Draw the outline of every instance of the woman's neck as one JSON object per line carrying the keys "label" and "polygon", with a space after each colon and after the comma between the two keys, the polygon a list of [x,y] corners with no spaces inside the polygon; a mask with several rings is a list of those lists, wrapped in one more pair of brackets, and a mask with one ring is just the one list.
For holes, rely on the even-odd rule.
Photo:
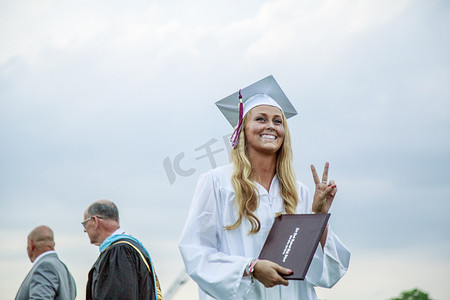
{"label": "woman's neck", "polygon": [[250,154],[249,152],[249,159],[252,166],[253,175],[251,180],[254,180],[264,187],[268,192],[272,181],[276,173],[276,166],[277,158],[276,154],[271,154],[267,155],[261,154],[254,154],[256,153]]}

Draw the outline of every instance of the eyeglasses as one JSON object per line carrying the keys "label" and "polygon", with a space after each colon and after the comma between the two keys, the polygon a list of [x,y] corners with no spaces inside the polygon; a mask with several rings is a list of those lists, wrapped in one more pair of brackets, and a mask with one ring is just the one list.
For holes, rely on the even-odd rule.
{"label": "eyeglasses", "polygon": [[92,216],[90,217],[85,220],[81,222],[81,224],[85,230],[86,227],[86,223],[91,220],[94,218],[92,217],[96,217],[100,219],[104,219],[100,216]]}

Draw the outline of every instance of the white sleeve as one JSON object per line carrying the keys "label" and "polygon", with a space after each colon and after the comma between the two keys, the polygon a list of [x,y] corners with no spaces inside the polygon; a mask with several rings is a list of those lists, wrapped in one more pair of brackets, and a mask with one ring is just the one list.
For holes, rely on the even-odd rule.
{"label": "white sleeve", "polygon": [[251,281],[243,277],[244,270],[250,260],[251,259],[240,256],[231,256],[219,251],[220,247],[223,224],[220,220],[218,209],[218,203],[220,200],[218,184],[214,179],[210,172],[201,176],[197,185],[189,213],[179,243],[179,248],[188,273],[204,292],[217,299],[241,299],[248,289]]}
{"label": "white sleeve", "polygon": [[333,233],[329,225],[328,229],[328,233],[324,249],[324,251],[319,243],[307,274],[306,279],[313,284],[321,287],[330,288],[335,285],[346,272],[348,268],[350,259],[350,252],[334,233]]}
{"label": "white sleeve", "polygon": [[[336,234],[332,231],[331,226],[328,226],[328,232],[324,250],[319,243],[306,276],[306,280],[316,286],[330,288],[335,285],[346,272],[348,268],[350,259],[350,252],[346,247],[339,239]],[[311,212],[312,204],[312,200],[309,196],[309,192],[307,187],[303,185],[300,190],[301,192],[301,198],[308,203],[303,208],[303,213]]]}

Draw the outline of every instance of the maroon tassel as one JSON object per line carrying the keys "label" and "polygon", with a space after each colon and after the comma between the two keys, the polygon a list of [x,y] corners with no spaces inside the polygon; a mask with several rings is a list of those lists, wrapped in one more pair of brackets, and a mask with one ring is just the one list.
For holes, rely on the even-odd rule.
{"label": "maroon tassel", "polygon": [[235,148],[238,142],[240,134],[243,118],[243,104],[242,99],[241,90],[239,90],[239,118],[237,126],[235,130],[230,138],[231,146],[233,148]]}

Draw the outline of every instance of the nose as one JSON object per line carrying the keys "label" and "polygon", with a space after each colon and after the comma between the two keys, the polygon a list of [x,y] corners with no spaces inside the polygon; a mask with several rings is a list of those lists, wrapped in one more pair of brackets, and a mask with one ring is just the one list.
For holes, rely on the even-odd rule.
{"label": "nose", "polygon": [[267,124],[266,128],[269,130],[274,130],[274,123],[272,121],[268,121],[270,122],[267,122]]}

